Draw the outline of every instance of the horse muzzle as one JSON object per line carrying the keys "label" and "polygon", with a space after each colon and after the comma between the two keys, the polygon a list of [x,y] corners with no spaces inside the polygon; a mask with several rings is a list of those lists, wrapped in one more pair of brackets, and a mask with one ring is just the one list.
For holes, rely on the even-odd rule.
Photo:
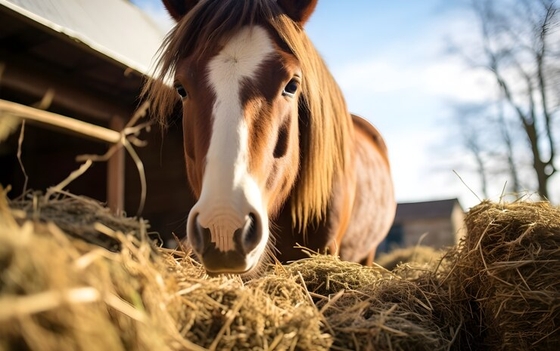
{"label": "horse muzzle", "polygon": [[218,217],[209,223],[209,227],[203,226],[199,220],[199,214],[190,214],[187,229],[187,236],[193,250],[200,260],[209,274],[241,274],[246,273],[256,267],[267,243],[263,244],[265,228],[263,228],[262,221],[258,215],[250,212],[244,219],[244,224],[236,229],[230,225],[224,225],[224,223],[231,223],[231,221],[222,220]]}

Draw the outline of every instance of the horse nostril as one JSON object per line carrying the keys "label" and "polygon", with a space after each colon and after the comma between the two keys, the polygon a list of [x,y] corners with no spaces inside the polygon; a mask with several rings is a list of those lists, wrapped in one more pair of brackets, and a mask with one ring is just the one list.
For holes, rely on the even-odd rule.
{"label": "horse nostril", "polygon": [[259,244],[261,237],[257,217],[254,213],[249,213],[248,217],[242,232],[242,240],[244,251],[247,253],[251,251]]}
{"label": "horse nostril", "polygon": [[190,242],[193,248],[196,252],[201,253],[204,251],[206,245],[210,242],[211,236],[210,230],[200,225],[197,214],[193,219],[188,228],[187,233]]}
{"label": "horse nostril", "polygon": [[245,237],[244,239],[246,243],[250,243],[256,239],[256,219],[254,214],[250,213],[246,224],[245,227]]}

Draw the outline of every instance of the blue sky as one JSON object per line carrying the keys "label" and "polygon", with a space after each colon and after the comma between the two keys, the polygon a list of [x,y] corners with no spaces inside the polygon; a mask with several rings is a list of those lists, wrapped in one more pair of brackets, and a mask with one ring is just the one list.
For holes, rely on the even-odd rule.
{"label": "blue sky", "polygon": [[[460,58],[448,53],[449,42],[460,43],[477,31],[469,11],[457,1],[447,0],[322,0],[305,28],[308,34],[327,63],[344,92],[351,112],[361,115],[377,126],[384,136],[389,147],[397,200],[404,202],[458,197],[466,210],[480,201],[471,192],[480,193],[478,177],[468,169],[472,158],[458,147],[458,132],[452,121],[452,102],[479,102],[492,97],[495,92],[489,77],[483,73],[469,69]],[[158,0],[133,0],[167,29],[172,24]],[[506,179],[495,178],[490,190],[490,199],[499,200]],[[560,187],[557,178],[552,187],[558,193]],[[458,171],[462,181],[453,171]]]}

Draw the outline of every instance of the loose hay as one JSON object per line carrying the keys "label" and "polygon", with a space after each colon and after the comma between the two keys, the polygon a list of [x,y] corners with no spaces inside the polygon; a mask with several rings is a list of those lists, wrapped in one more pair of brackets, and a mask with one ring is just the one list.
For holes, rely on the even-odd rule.
{"label": "loose hay", "polygon": [[67,236],[52,222],[45,223],[28,221],[24,212],[8,208],[5,198],[1,196],[0,204],[0,350],[172,350],[188,343],[173,333],[174,322],[167,312],[166,306],[173,303],[174,298],[158,269],[162,265],[149,258],[151,247],[147,242],[141,242],[116,231],[115,238],[122,244],[120,252],[114,253]]}
{"label": "loose hay", "polygon": [[468,232],[467,236],[459,248],[450,277],[450,283],[455,284],[458,296],[473,296],[476,303],[475,310],[480,309],[480,332],[486,346],[495,350],[521,349],[526,350],[556,350],[560,342],[560,210],[546,202],[528,203],[496,204],[484,202],[470,210],[465,220]]}
{"label": "loose hay", "polygon": [[111,214],[110,210],[104,207],[97,201],[68,193],[60,193],[58,196],[46,199],[41,193],[34,193],[30,192],[27,196],[23,196],[9,204],[11,208],[25,211],[25,218],[43,223],[54,222],[65,233],[85,241],[105,248],[111,251],[118,251],[120,247],[120,241],[110,235],[106,235],[94,227],[97,223],[108,227],[113,231],[134,235],[138,238],[146,238],[147,222],[140,220]]}
{"label": "loose hay", "polygon": [[365,267],[355,263],[345,262],[331,256],[316,256],[287,265],[286,269],[292,275],[300,275],[310,293],[314,298],[316,305],[323,314],[334,337],[333,350],[448,350],[462,321],[449,308],[451,302],[443,296],[434,296],[442,292],[433,280],[427,279],[414,283],[388,271],[381,266]]}
{"label": "loose hay", "polygon": [[192,266],[199,272],[203,271],[197,263],[188,258],[176,263],[179,293],[182,298],[182,306],[178,320],[182,335],[189,340],[212,350],[328,350],[332,340],[331,336],[322,331],[323,318],[308,298],[305,290],[296,281],[297,277],[281,276],[269,274],[245,283],[238,277],[225,277],[211,278],[198,274],[192,275]]}
{"label": "loose hay", "polygon": [[155,248],[148,239],[145,222],[113,216],[95,201],[68,195],[49,200],[36,196],[27,201],[9,204],[0,196],[0,350],[351,350],[456,350],[555,349],[560,341],[560,210],[545,203],[493,204],[486,201],[471,210],[466,219],[468,236],[433,266],[402,264],[391,272],[380,266],[368,267],[341,261],[334,257],[317,255],[283,266],[275,265],[260,277],[246,282],[237,277],[207,277],[202,267],[184,253]]}
{"label": "loose hay", "polygon": [[301,281],[305,283],[307,290],[311,292],[316,296],[326,296],[337,293],[342,290],[354,290],[366,287],[371,286],[381,279],[385,278],[389,279],[392,278],[391,273],[382,267],[375,265],[371,267],[365,267],[360,264],[356,263],[342,261],[336,257],[324,255],[313,255],[309,258],[296,261],[285,267],[288,274],[301,276]]}
{"label": "loose hay", "polygon": [[[18,203],[9,208],[3,196],[0,202],[0,350],[221,350],[225,349],[242,350],[328,350],[333,338],[323,331],[323,318],[309,299],[307,293],[294,277],[265,276],[246,283],[235,277],[207,278],[202,267],[187,256],[164,250],[154,250],[138,221],[131,226],[131,219],[112,216],[99,203],[77,196],[63,197],[50,201],[36,195],[31,201]],[[88,243],[93,241],[111,249],[117,248],[116,253]],[[59,222],[72,236],[67,235],[58,227]]]}

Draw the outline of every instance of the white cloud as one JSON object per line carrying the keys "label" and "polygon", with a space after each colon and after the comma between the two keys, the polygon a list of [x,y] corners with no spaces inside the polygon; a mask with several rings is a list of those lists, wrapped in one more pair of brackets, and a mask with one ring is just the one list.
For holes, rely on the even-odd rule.
{"label": "white cloud", "polygon": [[[428,95],[441,100],[482,101],[491,97],[494,93],[494,86],[490,76],[484,72],[468,69],[460,60],[447,57],[443,57],[429,62],[420,62],[410,65],[404,65],[395,58],[387,56],[383,57],[374,57],[367,61],[358,62],[342,67],[335,67],[335,74],[343,90],[349,94],[363,92],[370,94],[389,93],[402,94],[414,91],[422,95]],[[408,96],[402,96],[403,101]]]}
{"label": "white cloud", "polygon": [[[454,174],[454,166],[472,164],[470,156],[464,152],[455,154],[452,162],[443,159],[450,156],[443,149],[454,125],[449,120],[449,101],[478,102],[493,98],[495,93],[493,81],[486,72],[470,70],[460,57],[446,54],[446,45],[441,33],[448,33],[464,29],[468,24],[450,24],[448,19],[425,29],[421,40],[413,38],[405,43],[399,43],[345,65],[331,65],[333,73],[344,92],[351,110],[362,114],[378,127],[386,139],[390,154],[397,199],[401,201],[419,201],[429,199],[458,197],[466,208],[478,204],[478,199],[472,192],[480,192],[480,181],[475,173],[463,172],[458,175]],[[490,190],[499,195],[503,185],[501,184]]]}
{"label": "white cloud", "polygon": [[425,92],[445,99],[449,99],[461,101],[483,101],[494,98],[495,91],[493,79],[485,72],[478,70],[473,70],[465,67],[459,60],[447,59],[442,59],[441,61],[433,63],[423,68],[420,72],[420,83]]}
{"label": "white cloud", "polygon": [[[461,180],[454,172],[454,167],[449,165],[440,166],[440,161],[442,157],[442,152],[429,146],[441,138],[441,130],[432,128],[428,130],[417,131],[413,130],[404,130],[400,133],[388,135],[388,145],[396,196],[399,202],[420,201],[433,199],[454,198],[460,198],[464,206],[473,205],[477,200],[468,188],[470,187],[476,192],[479,187],[478,178],[473,174],[460,174],[468,186],[464,185]],[[457,162],[462,163],[470,162],[468,155],[458,155]]]}
{"label": "white cloud", "polygon": [[393,92],[418,85],[417,77],[410,74],[410,67],[403,67],[399,65],[391,63],[388,59],[374,58],[368,61],[357,62],[347,66],[336,69],[336,75],[338,78],[338,82],[345,91],[366,91],[372,94],[387,92]]}
{"label": "white cloud", "polygon": [[422,60],[404,65],[398,57],[386,55],[335,69],[334,73],[346,96],[351,110],[359,112],[376,124],[385,137],[390,151],[397,201],[419,201],[428,199],[449,198],[458,197],[466,208],[472,206],[479,201],[469,188],[478,191],[480,182],[474,173],[460,175],[467,184],[466,186],[454,172],[454,165],[471,163],[468,155],[462,154],[455,155],[454,164],[442,161],[446,153],[435,148],[449,140],[450,129],[455,126],[448,122],[448,101],[483,101],[491,97],[494,92],[492,83],[486,75],[466,69],[460,60],[449,57],[440,56],[433,60]]}

